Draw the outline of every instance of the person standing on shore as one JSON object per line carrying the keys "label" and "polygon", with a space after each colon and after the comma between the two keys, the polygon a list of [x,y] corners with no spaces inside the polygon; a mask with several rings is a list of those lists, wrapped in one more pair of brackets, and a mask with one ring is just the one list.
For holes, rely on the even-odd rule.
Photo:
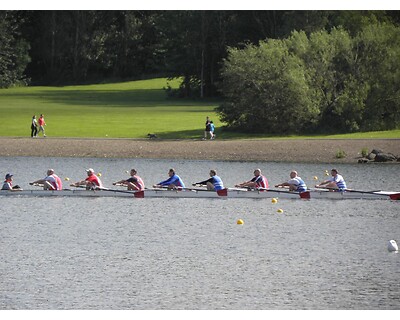
{"label": "person standing on shore", "polygon": [[211,138],[209,139],[214,140],[216,136],[215,131],[215,126],[213,122],[214,121],[210,121],[210,132]]}
{"label": "person standing on shore", "polygon": [[31,136],[32,138],[37,137],[38,129],[38,123],[35,115],[33,115],[31,125]]}
{"label": "person standing on shore", "polygon": [[208,136],[208,133],[211,137],[211,122],[209,118],[209,116],[206,117],[205,127],[204,136],[203,140],[206,140]]}
{"label": "person standing on shore", "polygon": [[38,121],[39,127],[38,135],[42,130],[43,134],[43,137],[46,137],[44,126],[46,126],[46,123],[44,119],[44,115],[42,114],[41,114]]}
{"label": "person standing on shore", "polygon": [[303,192],[307,191],[307,187],[304,181],[299,177],[297,172],[293,170],[290,174],[290,180],[287,181],[280,184],[275,185],[275,187],[288,187],[290,191]]}
{"label": "person standing on shore", "polygon": [[137,171],[135,169],[131,169],[130,173],[131,177],[126,180],[121,180],[117,182],[114,182],[113,185],[122,185],[127,186],[127,190],[140,191],[145,189],[145,186],[143,180],[137,175]]}

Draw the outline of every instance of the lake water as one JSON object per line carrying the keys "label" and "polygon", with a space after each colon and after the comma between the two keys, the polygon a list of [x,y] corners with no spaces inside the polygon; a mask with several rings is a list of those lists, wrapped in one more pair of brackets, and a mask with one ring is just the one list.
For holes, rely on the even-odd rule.
{"label": "lake water", "polygon": [[[395,238],[400,245],[400,202],[377,200],[314,200],[280,199],[276,205],[269,200],[233,199],[165,199],[0,197],[1,204],[0,221],[0,309],[141,309],[264,309],[400,309],[400,255],[387,251],[387,242]],[[254,168],[260,167],[272,185],[286,180],[291,169],[296,169],[309,186],[315,185],[314,176],[325,179],[325,170],[330,170],[333,165],[241,162],[175,161],[139,159],[43,158],[0,158],[0,173],[13,172],[15,184],[29,190],[28,182],[44,177],[47,168],[53,167],[62,179],[69,177],[71,182],[80,180],[86,176],[85,169],[92,167],[101,174],[105,186],[110,187],[112,182],[127,177],[126,171],[135,167],[148,186],[167,178],[168,168],[174,167],[187,184],[206,179],[210,168],[215,168],[227,186],[250,179]],[[397,165],[355,165],[342,165],[338,168],[351,188],[365,190],[400,190]],[[238,219],[244,220],[243,226],[235,224]],[[276,213],[280,207],[284,212]]]}

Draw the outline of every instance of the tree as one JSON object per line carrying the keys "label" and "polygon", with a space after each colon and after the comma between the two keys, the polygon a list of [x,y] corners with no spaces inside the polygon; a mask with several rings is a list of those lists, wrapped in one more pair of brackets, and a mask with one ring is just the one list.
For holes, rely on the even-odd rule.
{"label": "tree", "polygon": [[319,112],[312,100],[313,94],[309,88],[307,83],[304,65],[299,58],[289,53],[287,44],[281,40],[270,40],[265,42],[260,42],[259,46],[250,45],[242,50],[230,48],[229,53],[229,58],[225,60],[222,73],[223,79],[222,90],[225,100],[218,109],[221,119],[231,127],[249,132],[276,133],[298,133],[314,125],[315,120]]}
{"label": "tree", "polygon": [[399,28],[389,23],[378,24],[380,23],[366,26],[358,35],[355,40],[359,67],[359,82],[368,84],[368,92],[365,101],[365,109],[361,125],[361,129],[366,131],[377,130],[385,130],[398,128],[400,124],[400,34]]}
{"label": "tree", "polygon": [[16,13],[5,11],[0,11],[0,46],[1,50],[0,55],[0,87],[3,88],[11,86],[22,82],[25,83],[29,80],[24,75],[25,69],[30,60],[28,53],[29,47],[28,43],[24,39],[19,36],[19,25]]}

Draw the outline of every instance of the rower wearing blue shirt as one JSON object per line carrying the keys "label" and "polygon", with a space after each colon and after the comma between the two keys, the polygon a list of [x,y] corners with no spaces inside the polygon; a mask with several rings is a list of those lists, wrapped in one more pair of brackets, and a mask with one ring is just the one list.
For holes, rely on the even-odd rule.
{"label": "rower wearing blue shirt", "polygon": [[200,182],[192,184],[194,185],[192,186],[201,185],[205,185],[207,186],[207,190],[212,190],[216,191],[224,189],[223,181],[222,180],[217,174],[216,170],[210,170],[210,179]]}
{"label": "rower wearing blue shirt", "polygon": [[174,169],[172,168],[168,171],[169,179],[166,180],[158,183],[159,184],[153,185],[154,188],[167,187],[168,189],[181,188],[185,188],[185,186],[181,178],[177,175],[176,174]]}

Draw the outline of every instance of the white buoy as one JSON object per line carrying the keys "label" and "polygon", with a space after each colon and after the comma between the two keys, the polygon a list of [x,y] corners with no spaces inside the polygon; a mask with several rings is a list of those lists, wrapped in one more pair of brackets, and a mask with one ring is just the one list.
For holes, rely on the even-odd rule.
{"label": "white buoy", "polygon": [[395,240],[390,240],[388,243],[388,251],[393,252],[397,252],[398,250],[398,246]]}

